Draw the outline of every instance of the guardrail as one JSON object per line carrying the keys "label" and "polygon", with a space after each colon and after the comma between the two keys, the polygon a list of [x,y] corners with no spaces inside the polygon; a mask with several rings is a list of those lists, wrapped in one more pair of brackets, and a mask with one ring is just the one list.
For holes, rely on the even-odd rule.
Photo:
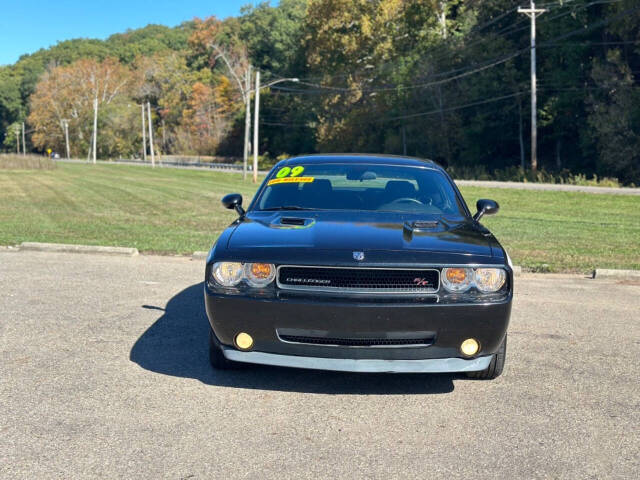
{"label": "guardrail", "polygon": [[[238,164],[226,163],[203,162],[197,161],[161,160],[156,162],[157,165],[164,166],[194,167],[243,171],[243,166]],[[118,159],[120,160],[108,161],[104,163],[126,163],[148,165],[152,164],[148,161],[133,159]],[[248,164],[248,171],[252,171],[252,165]]]}
{"label": "guardrail", "polygon": [[[156,166],[160,167],[179,168],[187,168],[206,169],[239,172],[243,172],[243,165],[239,164],[224,163],[202,162],[198,161],[192,162],[184,162],[172,160],[156,161]],[[97,160],[97,163],[104,164],[120,164],[129,165],[150,166],[152,162],[134,159],[119,159],[117,160]],[[75,159],[55,159],[56,162],[69,163],[83,163],[81,164],[92,163],[85,160]],[[253,171],[252,164],[248,164],[248,173]],[[267,171],[259,170],[259,174]]]}

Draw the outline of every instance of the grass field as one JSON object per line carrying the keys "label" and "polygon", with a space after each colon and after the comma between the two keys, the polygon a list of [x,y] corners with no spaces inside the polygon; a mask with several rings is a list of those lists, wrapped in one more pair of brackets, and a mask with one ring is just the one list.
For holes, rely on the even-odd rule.
{"label": "grass field", "polygon": [[45,156],[39,155],[6,154],[0,154],[0,169],[47,170],[55,169],[57,165],[56,165],[55,161]]}
{"label": "grass field", "polygon": [[[185,254],[198,250],[207,250],[220,232],[236,216],[219,205],[224,193],[240,191],[248,202],[256,188],[249,182],[243,183],[239,174],[233,173],[111,165],[61,164],[53,171],[0,170],[0,245],[11,245],[26,241],[125,246],[134,246],[144,252]],[[501,204],[500,214],[482,220],[495,234],[510,253],[515,263],[536,271],[569,271],[586,272],[593,268],[640,268],[640,197],[548,191],[536,191],[465,187],[461,191],[473,211],[477,198],[493,198]]]}

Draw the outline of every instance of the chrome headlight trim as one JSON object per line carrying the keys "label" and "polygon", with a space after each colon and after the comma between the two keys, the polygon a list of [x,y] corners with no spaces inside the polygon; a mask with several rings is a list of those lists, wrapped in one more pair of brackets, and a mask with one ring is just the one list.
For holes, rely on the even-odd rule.
{"label": "chrome headlight trim", "polygon": [[[248,285],[255,288],[263,288],[269,285],[275,280],[276,276],[276,266],[270,263],[257,262],[253,263],[245,263],[243,269],[243,278]],[[269,275],[265,278],[260,278],[255,276],[252,270],[255,264],[268,265],[270,269]]]}
{"label": "chrome headlight trim", "polygon": [[211,278],[219,285],[225,287],[232,287],[237,285],[243,280],[243,267],[241,262],[223,262],[214,263],[211,270]]}
{"label": "chrome headlight trim", "polygon": [[505,270],[501,268],[477,268],[474,272],[474,283],[479,292],[484,293],[494,293],[500,290],[506,282],[507,275]]}
{"label": "chrome headlight trim", "polygon": [[[472,287],[475,278],[475,274],[473,268],[459,267],[443,267],[441,274],[441,282],[445,290],[451,293],[463,293],[468,291]],[[452,282],[448,280],[447,275],[448,271],[453,269],[465,271],[465,279],[464,283],[457,284]]]}

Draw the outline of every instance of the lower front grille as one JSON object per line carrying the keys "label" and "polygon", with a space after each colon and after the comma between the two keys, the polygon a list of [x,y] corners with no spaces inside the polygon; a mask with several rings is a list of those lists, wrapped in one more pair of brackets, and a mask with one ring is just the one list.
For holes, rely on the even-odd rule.
{"label": "lower front grille", "polygon": [[357,293],[405,293],[416,294],[437,292],[439,288],[439,271],[435,269],[370,268],[364,267],[341,267],[299,266],[283,265],[278,268],[278,285],[281,289],[300,290],[333,291]]}
{"label": "lower front grille", "polygon": [[342,338],[322,337],[308,336],[286,335],[279,334],[279,338],[283,341],[293,343],[332,346],[370,347],[385,347],[408,346],[428,346],[432,345],[434,341],[434,337],[422,338],[400,338],[396,339],[384,338]]}

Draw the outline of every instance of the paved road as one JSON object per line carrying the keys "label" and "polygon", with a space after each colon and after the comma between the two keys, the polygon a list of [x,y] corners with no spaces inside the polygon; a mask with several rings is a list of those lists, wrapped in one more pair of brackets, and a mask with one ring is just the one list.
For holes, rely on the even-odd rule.
{"label": "paved road", "polygon": [[640,395],[640,283],[591,280],[575,276],[519,276],[509,340],[508,362],[503,376],[494,382],[472,381],[459,376],[344,374],[259,367],[228,373],[214,373],[207,363],[207,325],[201,301],[202,262],[181,258],[140,256],[130,258],[4,251],[0,257],[0,478],[378,478],[385,479],[428,478],[639,478]]}
{"label": "paved road", "polygon": [[586,186],[561,184],[539,183],[530,183],[503,181],[462,180],[456,180],[456,184],[460,186],[474,186],[492,188],[519,189],[524,190],[561,191],[601,194],[629,195],[640,196],[640,188],[620,188],[608,187]]}

